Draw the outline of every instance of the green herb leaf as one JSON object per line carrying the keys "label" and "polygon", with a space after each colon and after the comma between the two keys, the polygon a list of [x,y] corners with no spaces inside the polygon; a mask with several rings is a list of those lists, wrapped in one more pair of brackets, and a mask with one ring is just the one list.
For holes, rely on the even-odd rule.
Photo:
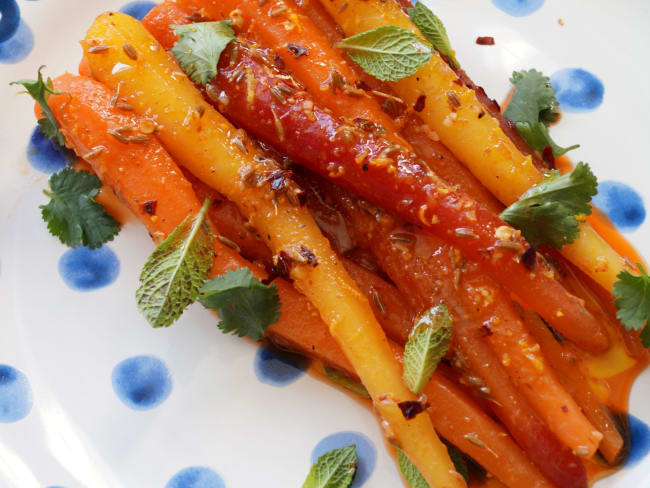
{"label": "green herb leaf", "polygon": [[446,442],[447,447],[449,456],[456,470],[466,481],[469,484],[470,479],[468,466],[465,457],[461,451],[455,446]]}
{"label": "green herb leaf", "polygon": [[218,310],[221,320],[217,325],[224,333],[233,332],[239,336],[247,336],[254,340],[260,340],[263,336],[265,330],[279,319],[280,313],[280,301],[275,284],[265,285],[253,276],[251,271],[247,268],[243,268],[233,271],[229,271],[223,275],[215,276],[201,287],[199,301],[209,309]]}
{"label": "green herb leaf", "polygon": [[430,488],[428,484],[419,471],[411,462],[404,452],[400,449],[396,448],[398,464],[401,472],[408,484],[410,488]]}
{"label": "green herb leaf", "polygon": [[329,451],[318,458],[317,462],[311,467],[309,474],[301,488],[346,488],[350,486],[354,477],[357,467],[356,445],[350,445],[346,447]]}
{"label": "green herb leaf", "polygon": [[440,360],[444,357],[450,344],[452,333],[452,320],[445,305],[438,305],[424,312],[417,320],[410,334],[404,350],[403,373],[403,378],[406,385],[413,393],[419,394],[430,379]]}
{"label": "green herb leaf", "polygon": [[438,51],[450,61],[454,67],[458,67],[459,65],[455,57],[455,54],[452,48],[445,28],[442,22],[423,2],[418,1],[413,8],[407,9],[407,12],[412,21],[431,44]]}
{"label": "green herb leaf", "polygon": [[403,28],[394,26],[381,26],[381,27],[351,36],[339,42],[337,46],[345,49],[349,57],[356,62],[368,73],[382,81],[395,81],[413,74],[422,66],[428,62],[432,55],[432,49],[427,43],[411,32]]}
{"label": "green herb leaf", "polygon": [[591,199],[597,192],[597,180],[587,164],[580,162],[572,172],[562,175],[557,171],[552,171],[549,175],[545,176],[544,181],[532,187],[517,201],[504,210],[499,217],[521,231],[530,244],[535,245],[543,244],[557,248],[574,241],[579,235],[579,217],[591,214],[591,208],[589,204]]}
{"label": "green herb leaf", "polygon": [[333,368],[329,367],[325,367],[325,372],[329,379],[330,379],[341,386],[363,397],[367,398],[371,398],[371,397],[367,390],[360,381],[355,380]]}
{"label": "green herb leaf", "polygon": [[186,74],[197,84],[205,85],[214,79],[217,74],[217,65],[221,54],[228,44],[235,39],[235,34],[229,21],[195,23],[186,25],[170,25],[172,31],[180,37],[171,50],[171,51]]}
{"label": "green herb leaf", "polygon": [[548,131],[548,124],[558,119],[559,105],[549,78],[533,69],[527,71],[514,72],[510,80],[515,89],[513,96],[504,113],[504,117],[513,122],[519,133],[534,150],[541,151],[547,146],[551,146],[554,156],[559,156],[580,146],[576,145],[565,148],[559,146],[552,140]]}
{"label": "green herb leaf", "polygon": [[614,283],[613,294],[616,297],[614,303],[618,309],[617,317],[627,330],[642,330],[641,337],[642,342],[645,347],[650,347],[650,329],[647,322],[650,318],[650,278],[641,264],[637,263],[641,275],[636,276],[627,271],[620,272],[617,276],[618,280]]}
{"label": "green herb leaf", "polygon": [[86,171],[76,171],[71,168],[65,168],[49,177],[49,189],[43,192],[52,199],[47,205],[40,206],[43,220],[48,223],[47,227],[50,233],[58,238],[65,245],[72,247],[82,244],[92,249],[100,247],[106,242],[111,241],[120,229],[120,224],[98,203],[94,199],[101,187],[101,182],[97,176]]}
{"label": "green herb leaf", "polygon": [[27,79],[11,82],[10,85],[22,85],[26,91],[21,93],[28,93],[39,105],[43,113],[43,117],[38,120],[38,124],[41,131],[48,139],[54,139],[60,146],[65,146],[65,140],[63,135],[51,109],[46,102],[50,95],[57,95],[62,93],[54,91],[51,77],[44,80],[41,72],[44,66],[41,66],[38,70],[38,75],[37,80]]}
{"label": "green herb leaf", "polygon": [[140,275],[140,285],[136,292],[137,307],[153,327],[169,326],[182,315],[183,311],[197,299],[199,289],[208,278],[214,258],[213,242],[214,238],[211,222],[206,217],[210,204],[210,199],[206,198],[198,214],[186,217],[149,257]]}

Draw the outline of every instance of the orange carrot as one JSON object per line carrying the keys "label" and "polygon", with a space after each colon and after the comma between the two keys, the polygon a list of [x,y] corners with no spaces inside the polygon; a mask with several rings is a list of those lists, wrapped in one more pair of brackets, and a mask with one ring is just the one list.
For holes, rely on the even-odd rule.
{"label": "orange carrot", "polygon": [[590,388],[588,380],[581,371],[579,366],[580,360],[578,355],[569,344],[565,345],[559,343],[548,328],[536,314],[530,312],[522,311],[522,315],[530,331],[541,346],[544,353],[557,372],[558,377],[566,389],[575,399],[586,415],[593,424],[604,436],[598,449],[610,464],[615,464],[620,461],[623,453],[624,441],[618,429],[617,424],[607,408]]}

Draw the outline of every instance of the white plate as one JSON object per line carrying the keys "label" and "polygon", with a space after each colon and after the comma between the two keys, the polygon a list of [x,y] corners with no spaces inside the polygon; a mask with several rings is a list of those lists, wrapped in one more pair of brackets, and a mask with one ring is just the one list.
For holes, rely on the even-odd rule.
{"label": "white plate", "polygon": [[[314,447],[334,433],[353,432],[322,447],[326,448],[355,435],[365,447],[360,449],[367,482],[353,485],[380,488],[401,486],[373,416],[349,397],[286,365],[269,376],[268,365],[278,365],[251,343],[220,333],[211,315],[193,307],[175,326],[153,331],[138,314],[133,299],[140,267],[153,247],[143,227],[130,223],[96,260],[93,269],[114,282],[93,291],[77,291],[66,285],[60,268],[66,250],[47,231],[38,213],[48,175],[39,169],[53,161],[47,158],[28,163],[28,146],[35,124],[30,101],[6,84],[11,80],[34,77],[38,66],[47,63],[47,74],[75,71],[80,55],[78,41],[99,11],[124,7],[121,1],[18,0],[23,21],[14,37],[0,45],[0,245],[0,364],[0,389],[0,486],[25,488],[51,486],[104,488],[133,487],[209,488],[266,486],[299,487],[308,471]],[[604,86],[603,104],[585,113],[566,113],[553,133],[559,143],[583,145],[570,156],[591,163],[601,181],[620,182],[650,201],[647,136],[650,125],[650,98],[647,94],[650,5],[644,0],[610,1],[428,0],[436,13],[444,20],[462,65],[494,98],[504,98],[512,70],[534,67],[550,75],[566,68],[581,68],[596,76]],[[650,243],[649,225],[636,225],[644,208],[612,186],[613,209],[628,220],[628,238],[642,250]],[[646,457],[599,484],[603,487],[650,486],[650,458]],[[649,422],[650,376],[645,373],[632,391],[631,412]],[[495,36],[496,46],[479,46],[474,43],[478,35]],[[129,390],[136,403],[121,400],[116,391]],[[121,361],[141,355],[134,370]],[[541,6],[524,17],[507,13],[532,9]],[[287,385],[268,384],[279,374]],[[125,368],[129,373],[122,384],[118,372]],[[12,1],[1,0],[0,8],[12,7]],[[10,21],[11,14],[5,9],[3,23]]]}

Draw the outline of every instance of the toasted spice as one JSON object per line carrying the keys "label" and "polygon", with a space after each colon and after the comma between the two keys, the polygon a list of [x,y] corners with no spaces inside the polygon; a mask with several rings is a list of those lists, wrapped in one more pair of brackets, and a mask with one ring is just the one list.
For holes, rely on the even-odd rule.
{"label": "toasted spice", "polygon": [[91,160],[95,158],[105,150],[106,150],[105,146],[99,145],[100,146],[95,146],[91,151],[86,154],[82,156],[82,159],[87,160]]}
{"label": "toasted spice", "polygon": [[233,241],[226,237],[222,235],[216,235],[217,241],[218,239],[221,243],[237,252],[241,252],[241,250],[239,246]]}
{"label": "toasted spice", "polygon": [[387,315],[386,308],[378,292],[373,288],[371,291],[371,296],[374,304],[377,310],[383,318]]}
{"label": "toasted spice", "polygon": [[456,94],[452,91],[448,91],[447,94],[448,101],[452,109],[457,109],[461,107],[461,103]]}
{"label": "toasted spice", "polygon": [[422,94],[417,98],[417,99],[413,107],[413,110],[417,112],[421,112],[425,107],[426,97],[426,95]]}
{"label": "toasted spice", "polygon": [[129,143],[129,139],[120,132],[117,130],[110,129],[106,132],[111,135],[116,139],[124,144],[128,144]]}
{"label": "toasted spice", "polygon": [[123,50],[126,55],[133,60],[137,60],[138,58],[137,52],[133,46],[127,43],[124,43],[122,47]]}
{"label": "toasted spice", "polygon": [[494,45],[495,43],[494,37],[490,36],[478,36],[476,40],[476,44],[481,45]]}
{"label": "toasted spice", "polygon": [[309,50],[306,48],[297,44],[288,43],[287,45],[287,49],[293,54],[295,58],[299,58],[304,55],[305,56],[309,54]]}

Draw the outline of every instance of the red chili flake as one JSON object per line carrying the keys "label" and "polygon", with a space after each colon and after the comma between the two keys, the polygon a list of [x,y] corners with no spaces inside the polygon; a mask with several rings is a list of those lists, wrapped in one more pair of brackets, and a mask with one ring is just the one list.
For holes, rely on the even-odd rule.
{"label": "red chili flake", "polygon": [[481,336],[484,337],[488,337],[492,335],[493,333],[491,329],[487,324],[483,324],[480,328],[479,331]]}
{"label": "red chili flake", "polygon": [[417,99],[413,107],[413,110],[417,112],[421,112],[425,107],[426,97],[426,95],[422,94],[417,98]]}
{"label": "red chili flake", "polygon": [[298,58],[304,55],[308,55],[309,53],[308,49],[296,44],[289,43],[288,45],[287,43],[287,49],[293,54],[295,58]]}
{"label": "red chili flake", "polygon": [[157,206],[157,201],[155,200],[149,200],[151,201],[144,202],[142,206],[144,212],[150,215],[155,215]]}
{"label": "red chili flake", "polygon": [[276,261],[273,267],[273,272],[277,275],[283,277],[289,277],[292,263],[293,263],[293,259],[284,251],[280,251],[280,252],[275,260]]}
{"label": "red chili flake", "polygon": [[452,82],[456,84],[459,86],[464,86],[464,84],[461,78],[458,78]]}
{"label": "red chili flake", "polygon": [[398,407],[399,407],[403,415],[406,420],[411,420],[426,409],[425,405],[419,401],[404,401],[398,403]]}
{"label": "red chili flake", "polygon": [[543,161],[547,163],[548,167],[551,169],[555,169],[555,159],[552,147],[550,145],[546,145],[542,151],[542,157]]}
{"label": "red chili flake", "polygon": [[371,89],[365,82],[361,80],[358,80],[354,82],[354,84],[355,88],[360,89],[366,91],[370,91]]}
{"label": "red chili flake", "polygon": [[569,410],[567,406],[565,405],[564,404],[561,408],[562,412],[567,413]]}
{"label": "red chili flake", "polygon": [[490,36],[478,36],[476,40],[476,44],[481,45],[494,45],[495,43],[494,37]]}
{"label": "red chili flake", "polygon": [[318,262],[314,253],[310,250],[303,246],[301,246],[299,252],[300,256],[305,259],[306,263],[309,264],[314,267],[318,266]]}
{"label": "red chili flake", "polygon": [[285,68],[285,63],[281,56],[277,54],[275,54],[274,57],[274,62],[277,68],[281,70],[284,70]]}
{"label": "red chili flake", "polygon": [[528,270],[533,271],[535,268],[537,260],[536,257],[536,251],[535,247],[531,246],[521,255],[521,262]]}

